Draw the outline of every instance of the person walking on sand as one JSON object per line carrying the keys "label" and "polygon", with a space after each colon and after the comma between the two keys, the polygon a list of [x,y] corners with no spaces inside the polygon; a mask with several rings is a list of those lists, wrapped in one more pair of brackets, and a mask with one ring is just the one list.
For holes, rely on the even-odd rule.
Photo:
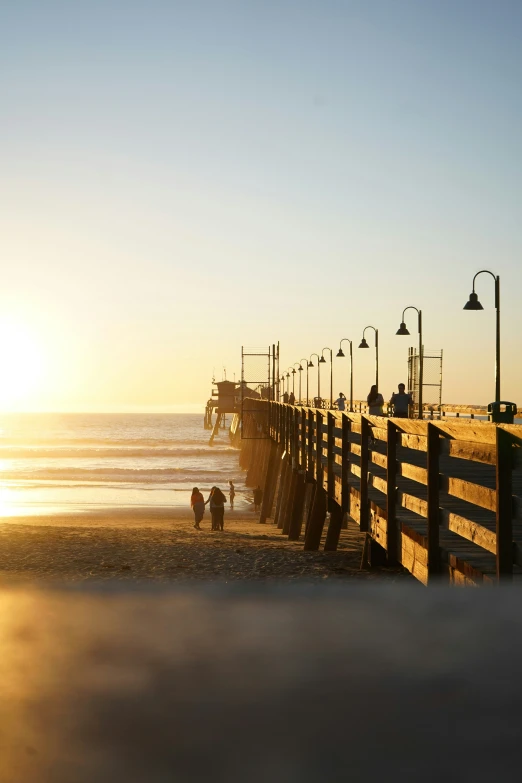
{"label": "person walking on sand", "polygon": [[376,385],[373,385],[367,397],[368,411],[369,415],[374,415],[383,416],[383,410],[384,400],[383,395],[379,393]]}
{"label": "person walking on sand", "polygon": [[229,492],[230,508],[232,511],[234,507],[235,489],[233,482],[230,479],[229,484],[229,488],[230,488]]}
{"label": "person walking on sand", "polygon": [[254,511],[255,513],[259,512],[263,497],[263,491],[260,487],[259,485],[258,485],[253,494],[254,494]]}
{"label": "person walking on sand", "polygon": [[201,530],[200,523],[202,521],[205,511],[205,503],[204,498],[198,487],[194,487],[192,491],[191,500],[191,506],[193,510],[195,522],[194,527],[197,530]]}
{"label": "person walking on sand", "polygon": [[344,411],[345,409],[345,404],[346,396],[341,392],[340,391],[339,396],[335,402],[339,411]]}
{"label": "person walking on sand", "polygon": [[394,408],[393,416],[400,418],[408,418],[409,414],[409,407],[412,403],[412,395],[405,392],[405,385],[402,383],[398,385],[398,393],[393,393],[390,402]]}
{"label": "person walking on sand", "polygon": [[208,502],[212,520],[212,525],[211,529],[214,531],[224,530],[224,503],[226,502],[226,498],[222,491],[218,487],[214,486],[211,490],[209,497],[205,503],[205,506]]}

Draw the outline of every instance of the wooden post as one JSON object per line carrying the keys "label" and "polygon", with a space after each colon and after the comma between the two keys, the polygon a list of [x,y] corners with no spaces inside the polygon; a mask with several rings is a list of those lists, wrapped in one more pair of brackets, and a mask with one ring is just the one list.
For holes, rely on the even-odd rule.
{"label": "wooden post", "polygon": [[396,490],[397,468],[397,442],[398,438],[397,427],[389,418],[387,424],[387,487],[386,500],[387,522],[387,556],[388,564],[395,564],[399,558],[398,545],[398,536],[396,512]]}
{"label": "wooden post", "polygon": [[304,471],[294,471],[296,475],[295,480],[295,490],[293,495],[292,504],[289,515],[289,529],[288,536],[289,540],[299,540],[301,534],[306,487],[306,481]]}
{"label": "wooden post", "polygon": [[344,523],[344,514],[348,513],[350,509],[350,487],[349,480],[351,469],[350,459],[351,455],[351,420],[343,412],[342,417],[342,459],[341,470],[342,494],[343,526],[347,527]]}
{"label": "wooden post", "polygon": [[342,507],[330,500],[329,509],[330,507],[330,518],[324,549],[326,551],[333,551],[337,550],[342,525],[343,515]]}
{"label": "wooden post", "polygon": [[326,516],[326,494],[322,486],[316,485],[312,506],[308,522],[308,526],[306,532],[304,547],[304,551],[317,551],[319,548]]}
{"label": "wooden post", "polygon": [[301,411],[301,415],[300,424],[301,422],[300,460],[301,467],[306,473],[307,467],[307,414],[304,408]]}
{"label": "wooden post", "polygon": [[318,410],[316,410],[315,419],[316,431],[315,456],[315,464],[316,486],[311,512],[309,517],[304,546],[304,551],[316,551],[319,547],[324,526],[327,508],[326,501],[326,495],[323,484],[322,448],[323,438],[322,430],[323,420],[323,414]]}
{"label": "wooden post", "polygon": [[312,410],[308,410],[307,417],[307,479],[311,480],[315,479],[314,460],[314,456],[315,452],[314,447],[314,414]]}
{"label": "wooden post", "polygon": [[497,543],[496,564],[498,580],[506,581],[512,579],[513,567],[513,543],[512,520],[513,512],[512,489],[512,470],[513,464],[512,439],[509,433],[497,426],[496,431],[496,536]]}
{"label": "wooden post", "polygon": [[290,526],[292,514],[292,510],[297,487],[298,471],[292,467],[292,463],[290,461],[289,473],[287,481],[288,481],[288,489],[281,515],[282,513],[281,526],[283,535],[288,535],[290,532]]}
{"label": "wooden post", "polygon": [[285,453],[282,459],[281,473],[279,485],[279,489],[276,506],[276,511],[274,521],[278,528],[282,528],[281,511],[283,507],[286,493],[287,492],[289,464],[289,456]]}
{"label": "wooden post", "polygon": [[440,574],[439,516],[439,466],[440,438],[438,430],[433,423],[428,423],[427,428],[427,479],[428,483],[427,490],[428,514],[428,583]]}
{"label": "wooden post", "polygon": [[361,471],[360,480],[360,528],[361,532],[367,532],[369,529],[369,513],[368,490],[369,451],[368,443],[370,432],[370,426],[367,419],[361,416],[361,446],[360,467]]}
{"label": "wooden post", "polygon": [[327,493],[330,501],[335,501],[335,476],[334,472],[335,456],[335,417],[330,411],[327,414]]}
{"label": "wooden post", "polygon": [[263,497],[259,522],[263,524],[270,515],[272,510],[277,479],[277,469],[280,461],[278,458],[278,448],[276,442],[270,442],[268,465],[264,487]]}

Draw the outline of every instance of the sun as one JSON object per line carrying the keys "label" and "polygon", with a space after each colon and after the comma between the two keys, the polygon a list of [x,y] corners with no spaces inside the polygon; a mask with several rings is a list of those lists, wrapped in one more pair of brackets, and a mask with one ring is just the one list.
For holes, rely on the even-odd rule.
{"label": "sun", "polygon": [[10,321],[0,320],[0,410],[22,409],[37,393],[44,374],[44,363],[42,351],[36,335],[36,331],[31,331],[29,327]]}

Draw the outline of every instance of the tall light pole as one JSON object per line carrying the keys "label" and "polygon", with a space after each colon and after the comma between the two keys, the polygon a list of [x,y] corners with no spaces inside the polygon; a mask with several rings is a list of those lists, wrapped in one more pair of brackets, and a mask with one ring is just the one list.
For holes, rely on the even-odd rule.
{"label": "tall light pole", "polygon": [[334,408],[333,407],[333,352],[331,348],[325,347],[322,351],[320,362],[325,364],[324,350],[330,350],[330,366],[331,364],[330,371],[330,409]]}
{"label": "tall light pole", "polygon": [[376,361],[375,370],[375,385],[379,391],[379,363],[378,340],[378,329],[370,325],[364,328],[361,342],[358,348],[370,348],[365,338],[365,333],[368,328],[373,329],[375,333],[375,357]]}
{"label": "tall light pole", "polygon": [[290,383],[289,378],[290,380],[290,374],[287,369],[286,377],[287,381],[287,394],[291,393],[290,392]]}
{"label": "tall light pole", "polygon": [[302,404],[301,391],[301,386],[302,374],[303,368],[301,362],[305,362],[306,369],[307,385],[307,397],[306,404],[308,407],[308,360],[306,359],[301,359],[300,361],[300,365],[298,370],[300,374],[299,377],[299,386],[300,404]]}
{"label": "tall light pole", "polygon": [[422,331],[422,311],[413,306],[409,306],[404,309],[400,326],[396,334],[399,335],[409,335],[410,333],[407,328],[404,320],[405,312],[410,309],[415,310],[418,314],[419,351],[419,405],[418,418],[423,419],[423,364],[424,358],[423,354]]}
{"label": "tall light pole", "polygon": [[350,357],[350,412],[353,412],[353,346],[352,341],[348,338],[343,338],[340,342],[339,350],[336,356],[339,358],[343,358],[345,355],[342,349],[342,342],[347,341],[350,345],[349,353]]}
{"label": "tall light pole", "polygon": [[312,356],[316,356],[318,360],[318,383],[317,398],[320,399],[320,369],[319,364],[320,358],[318,354],[313,352],[310,356],[310,361],[308,365],[308,367],[314,367],[312,360]]}
{"label": "tall light pole", "polygon": [[[294,382],[295,380],[295,375],[296,371],[295,367],[297,366],[298,367],[298,371],[302,369],[299,362],[294,362],[293,369],[292,371],[294,376]],[[300,391],[299,393],[299,405],[300,403]],[[299,374],[299,382],[301,376]],[[294,390],[294,394],[295,396],[295,392]]]}
{"label": "tall light pole", "polygon": [[295,399],[295,376],[296,372],[295,367],[292,367],[292,392],[294,396],[294,401]]}
{"label": "tall light pole", "polygon": [[482,270],[475,274],[473,280],[473,289],[468,301],[463,309],[468,310],[484,310],[475,291],[475,281],[478,275],[485,273],[491,275],[495,282],[495,297],[496,319],[496,341],[495,364],[495,401],[500,402],[500,310],[500,278],[488,270]]}

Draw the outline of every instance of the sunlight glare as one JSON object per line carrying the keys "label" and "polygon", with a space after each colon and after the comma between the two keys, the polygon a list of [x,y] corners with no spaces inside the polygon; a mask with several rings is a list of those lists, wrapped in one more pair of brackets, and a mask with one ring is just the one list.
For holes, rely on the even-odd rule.
{"label": "sunlight glare", "polygon": [[0,410],[18,409],[35,394],[38,390],[44,375],[44,364],[42,352],[35,335],[26,327],[14,322],[0,321],[0,359],[2,380],[0,384]]}

